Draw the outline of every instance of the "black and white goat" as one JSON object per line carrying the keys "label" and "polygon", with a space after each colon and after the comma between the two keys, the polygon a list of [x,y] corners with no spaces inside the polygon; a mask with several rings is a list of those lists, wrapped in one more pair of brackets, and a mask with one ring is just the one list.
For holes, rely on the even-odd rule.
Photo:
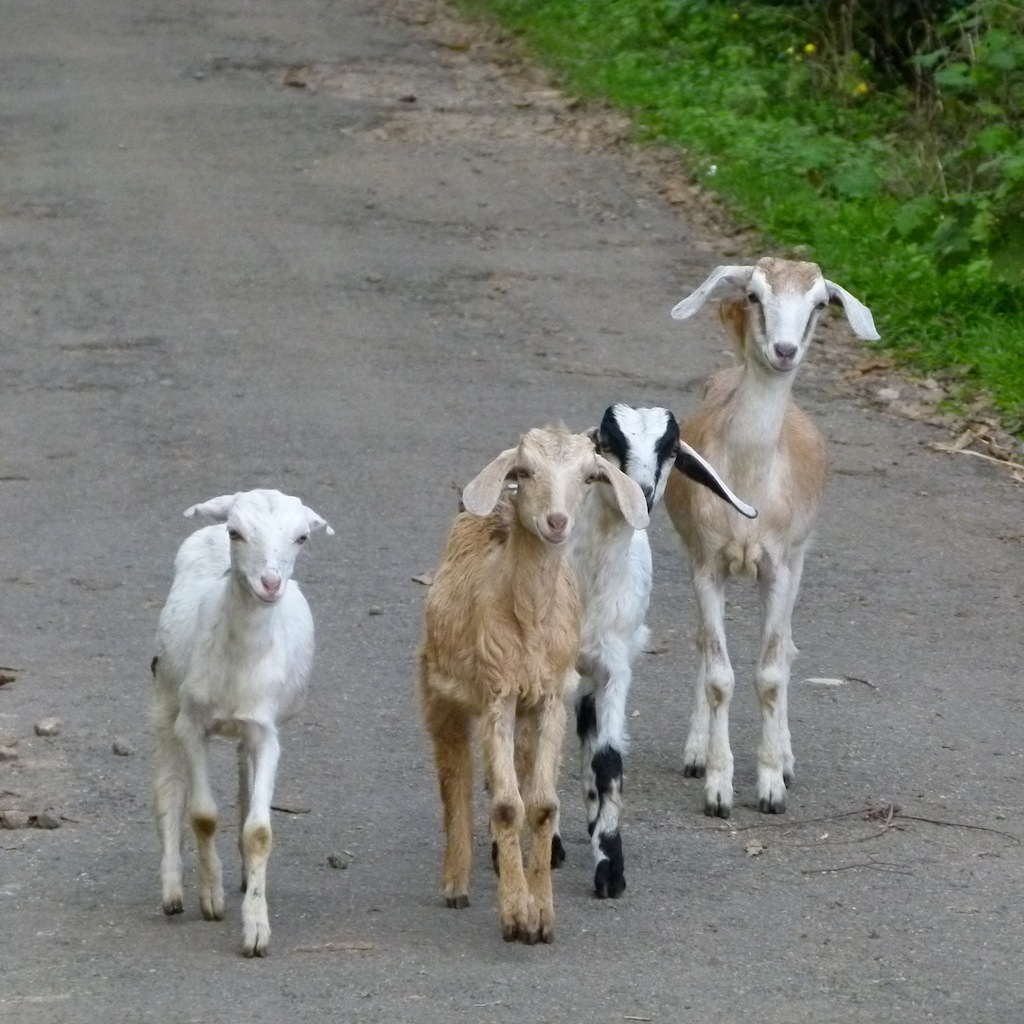
{"label": "black and white goat", "polygon": [[[632,527],[623,516],[611,486],[600,481],[591,487],[580,511],[578,525],[570,540],[568,558],[577,578],[581,601],[581,645],[576,667],[582,678],[576,696],[577,731],[581,742],[581,780],[595,864],[594,886],[598,898],[619,897],[626,887],[619,818],[622,805],[623,757],[627,745],[626,704],[635,658],[644,648],[650,635],[645,620],[650,601],[652,582],[652,555],[646,531]],[[599,427],[589,432],[599,453],[639,485],[651,511],[661,498],[673,465],[750,517],[757,513],[732,494],[715,471],[688,445],[680,442],[678,425],[672,413],[662,408],[635,408],[620,403],[607,408]],[[565,856],[559,836],[553,844],[555,861]]]}

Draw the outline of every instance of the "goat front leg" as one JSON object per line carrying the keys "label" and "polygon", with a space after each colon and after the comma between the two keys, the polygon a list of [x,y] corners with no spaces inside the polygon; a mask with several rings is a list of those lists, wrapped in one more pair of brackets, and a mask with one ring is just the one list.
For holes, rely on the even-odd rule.
{"label": "goat front leg", "polygon": [[465,711],[453,703],[428,695],[425,700],[424,712],[425,722],[433,743],[435,764],[442,803],[446,844],[443,872],[443,886],[446,904],[449,908],[460,909],[469,906],[468,888],[472,864],[472,784],[471,719]]}
{"label": "goat front leg", "polygon": [[786,810],[787,790],[792,784],[794,761],[788,724],[787,694],[792,660],[796,652],[792,639],[791,620],[802,569],[802,550],[791,566],[776,563],[765,567],[760,576],[762,612],[762,644],[755,677],[755,684],[762,715],[762,739],[758,752],[758,807],[764,813],[782,813]]}
{"label": "goat front leg", "polygon": [[[482,730],[487,776],[490,783],[492,800],[490,820],[491,834],[497,846],[499,915],[503,937],[508,941],[536,942],[540,935],[537,905],[528,888],[523,865],[520,836],[525,814],[524,804],[519,791],[515,765],[516,697],[507,697],[488,708],[483,717]],[[547,846],[547,855],[550,859],[550,841]]]}
{"label": "goat front leg", "polygon": [[[525,790],[535,757],[533,745],[535,740],[533,728],[523,726],[522,720],[517,720],[517,726],[515,746],[515,767],[521,793]],[[560,835],[560,814],[556,814],[551,844],[551,867],[556,870],[564,864],[566,853]],[[492,838],[491,851],[492,865],[496,874],[499,872],[497,844]],[[488,781],[488,793],[490,788]]]}
{"label": "goat front leg", "polygon": [[191,823],[197,844],[197,860],[201,911],[204,919],[220,921],[224,916],[224,897],[221,862],[216,850],[215,835],[218,825],[217,810],[209,780],[206,737],[185,710],[178,714],[174,726],[174,735],[179,742],[187,763],[189,775],[189,796],[188,801]]}
{"label": "goat front leg", "polygon": [[594,692],[580,700],[577,712],[577,729],[581,741],[582,763],[581,775],[595,870],[594,887],[598,898],[618,898],[625,890],[624,857],[620,829],[623,787],[623,752],[626,744],[625,711],[631,676],[629,652],[620,645],[604,650],[603,663],[593,672]]}
{"label": "goat front leg", "polygon": [[242,846],[245,893],[242,904],[242,952],[246,957],[267,956],[271,933],[266,896],[266,875],[272,844],[272,831],[270,815],[276,773],[280,752],[280,745],[276,728],[272,723],[249,723],[244,741],[251,760],[251,787],[246,818],[242,827]]}
{"label": "goat front leg", "polygon": [[183,823],[187,790],[187,766],[184,750],[174,732],[174,714],[161,707],[157,720],[157,769],[154,791],[156,816],[162,852],[161,871],[162,906],[165,914],[173,915],[183,913],[182,855]]}
{"label": "goat front leg", "polygon": [[552,942],[555,920],[551,874],[553,837],[558,820],[559,804],[557,793],[559,762],[567,715],[561,695],[549,697],[528,715],[527,724],[533,735],[531,746],[533,758],[523,793],[526,818],[532,833],[531,853],[527,874],[527,885],[537,909],[538,924],[536,936],[526,941]]}
{"label": "goat front leg", "polygon": [[705,776],[705,795],[704,814],[726,818],[730,817],[733,800],[733,759],[729,742],[728,721],[729,709],[734,689],[734,674],[728,655],[724,624],[724,579],[711,575],[696,573],[693,581],[698,606],[699,626],[697,643],[699,666],[696,701],[684,752],[684,775],[694,777]]}

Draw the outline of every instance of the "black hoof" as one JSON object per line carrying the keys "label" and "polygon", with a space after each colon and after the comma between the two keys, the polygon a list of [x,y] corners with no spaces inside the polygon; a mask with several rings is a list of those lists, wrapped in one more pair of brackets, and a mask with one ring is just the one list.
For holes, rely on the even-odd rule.
{"label": "black hoof", "polygon": [[705,765],[697,764],[685,764],[683,772],[685,778],[704,778],[706,771]]}
{"label": "black hoof", "polygon": [[451,897],[446,897],[446,906],[451,909],[463,909],[469,906],[469,902],[468,895],[463,894]]}
{"label": "black hoof", "polygon": [[723,819],[728,819],[731,814],[731,806],[723,803],[717,799],[713,801],[706,801],[704,807],[704,814],[707,816],[716,816]]}
{"label": "black hoof", "polygon": [[794,781],[794,775],[790,772],[784,772],[783,777],[784,784],[788,790],[792,789]]}
{"label": "black hoof", "polygon": [[[552,836],[551,857],[551,867],[554,869],[560,868],[564,863],[566,858],[566,851],[559,835],[557,833]],[[495,852],[492,846],[492,857]]]}
{"label": "black hoof", "polygon": [[781,814],[785,812],[786,808],[786,803],[784,799],[779,799],[773,800],[769,798],[763,798],[759,800],[759,809],[761,813],[770,814]]}
{"label": "black hoof", "polygon": [[599,863],[595,870],[594,885],[597,898],[602,899],[610,898],[617,899],[622,895],[626,888],[626,883],[624,875],[621,869],[610,861],[606,860]]}
{"label": "black hoof", "polygon": [[163,912],[168,916],[183,914],[183,905],[181,899],[176,899],[164,904],[163,905]]}

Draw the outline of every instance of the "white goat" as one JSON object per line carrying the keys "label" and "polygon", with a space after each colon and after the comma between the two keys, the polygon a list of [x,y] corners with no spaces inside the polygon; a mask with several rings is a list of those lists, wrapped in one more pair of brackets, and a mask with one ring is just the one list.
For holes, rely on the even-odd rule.
{"label": "white goat", "polygon": [[728,715],[735,679],[727,651],[724,620],[725,584],[728,577],[744,571],[758,580],[762,613],[761,648],[754,679],[764,723],[758,755],[757,802],[762,813],[783,813],[794,765],[787,713],[787,690],[794,648],[791,624],[805,557],[827,477],[825,440],[811,421],[790,399],[796,369],[807,352],[819,313],[831,302],[841,305],[855,334],[870,341],[878,338],[869,309],[841,287],[825,279],[816,264],[765,257],[754,266],[719,266],[696,291],[672,309],[673,318],[688,319],[716,293],[744,290],[746,296],[721,303],[720,316],[737,341],[743,365],[720,372],[709,381],[702,402],[682,430],[682,437],[705,454],[740,493],[758,507],[757,521],[745,521],[677,473],[672,473],[665,498],[666,508],[689,553],[699,619],[698,639],[699,669],[694,710],[684,753],[684,775],[705,778],[705,814],[729,817],[733,801],[733,760],[728,737]]}
{"label": "white goat", "polygon": [[[647,532],[635,528],[624,517],[612,489],[602,482],[590,490],[580,511],[579,522],[569,542],[569,560],[579,584],[582,609],[581,645],[576,667],[582,677],[576,699],[577,731],[581,745],[581,780],[595,866],[594,885],[598,898],[619,897],[626,887],[619,819],[622,804],[623,756],[627,748],[626,705],[635,660],[646,644],[650,633],[645,623],[652,589],[652,557]],[[687,445],[680,443],[678,425],[672,413],[662,408],[634,408],[620,403],[607,408],[599,427],[589,433],[599,453],[641,486],[649,513],[661,499],[673,464],[748,515],[757,514],[733,495],[710,466]],[[554,864],[565,856],[557,832],[553,844]]]}
{"label": "white goat", "polygon": [[[472,854],[472,786],[471,743],[474,720],[481,721],[485,773],[491,797],[490,830],[495,843],[500,925],[506,941],[551,942],[554,925],[551,873],[552,840],[558,815],[557,778],[566,714],[564,700],[575,679],[575,662],[579,647],[579,602],[574,575],[563,557],[590,483],[608,481],[625,518],[637,530],[648,525],[646,502],[638,486],[598,454],[588,436],[553,428],[532,431],[490,463],[463,491],[463,511],[456,518],[427,599],[419,681],[426,727],[432,739],[447,836],[442,885],[448,907],[467,907]],[[534,836],[529,866],[524,870],[519,834],[525,820]],[[518,482],[515,493],[500,501],[508,479]]]}
{"label": "white goat", "polygon": [[218,822],[207,766],[207,743],[213,733],[238,738],[239,846],[243,863],[242,946],[245,956],[266,956],[270,934],[266,900],[266,870],[272,842],[270,807],[279,754],[278,725],[300,709],[313,662],[314,626],[307,602],[291,576],[298,551],[313,531],[334,532],[324,520],[298,499],[271,489],[221,496],[187,509],[185,516],[208,516],[219,523],[199,529],[186,539],[175,556],[173,584],[159,620],[152,670],[156,681],[157,772],[155,786],[156,813],[162,845],[162,902],[167,915],[182,913],[182,839],[186,801],[197,844],[200,903],[204,919],[221,920],[225,914],[222,869],[213,838]]}

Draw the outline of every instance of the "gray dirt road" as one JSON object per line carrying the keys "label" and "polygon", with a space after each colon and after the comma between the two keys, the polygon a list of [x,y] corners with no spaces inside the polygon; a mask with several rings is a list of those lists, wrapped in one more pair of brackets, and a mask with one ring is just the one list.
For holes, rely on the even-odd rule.
{"label": "gray dirt road", "polygon": [[[652,652],[641,661],[633,694],[625,835],[629,889],[618,902],[592,898],[590,861],[569,741],[561,785],[569,861],[556,877],[557,941],[537,949],[501,942],[484,836],[469,910],[447,912],[439,895],[440,823],[432,769],[413,701],[413,663],[424,591],[411,577],[434,566],[462,482],[525,429],[557,417],[582,430],[613,400],[691,409],[701,379],[725,362],[727,345],[712,316],[676,325],[667,310],[722,259],[722,246],[664,204],[626,156],[592,147],[585,114],[565,132],[566,109],[535,80],[508,84],[425,6],[404,17],[369,0],[81,0],[3,1],[0,13],[0,660],[17,678],[0,689],[0,733],[18,758],[0,763],[0,809],[58,812],[60,828],[0,831],[0,1020],[26,1022],[535,1021],[1010,1023],[1024,1019],[1021,629],[1022,490],[986,463],[927,450],[935,431],[868,411],[835,387],[813,355],[796,391],[827,432],[836,470],[796,616],[799,655],[790,705],[798,779],[787,816],[769,820],[750,808],[758,725],[750,685],[755,595],[736,587],[730,609],[739,679],[733,733],[741,804],[728,824],[704,818],[700,785],[682,777],[682,745],[691,702],[694,612],[678,546],[662,512],[651,528],[656,564]],[[254,484],[297,492],[338,528],[312,545],[298,571],[318,623],[319,657],[309,706],[285,734],[269,887],[274,938],[267,961],[241,959],[233,836],[220,839],[231,894],[225,923],[200,920],[190,857],[186,914],[169,920],[161,913],[150,798],[153,740],[149,723],[151,638],[191,503]],[[222,744],[215,763],[229,823],[231,749]],[[32,725],[48,714],[63,719],[58,737],[35,737]],[[134,756],[111,752],[116,736],[134,744]]]}

